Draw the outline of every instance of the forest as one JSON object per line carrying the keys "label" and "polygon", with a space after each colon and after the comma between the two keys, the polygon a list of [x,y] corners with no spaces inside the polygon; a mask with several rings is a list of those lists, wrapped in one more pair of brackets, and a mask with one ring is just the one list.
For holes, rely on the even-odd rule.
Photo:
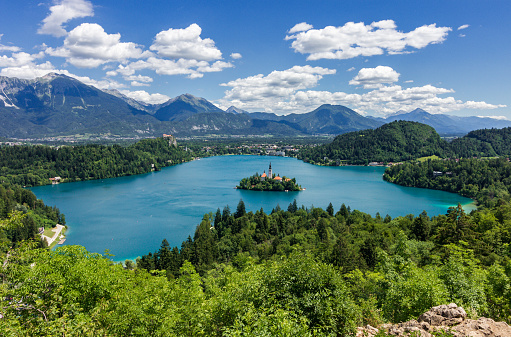
{"label": "forest", "polygon": [[469,158],[471,159],[447,160],[429,160],[421,162],[412,162],[395,165],[387,168],[383,176],[384,180],[405,186],[417,187],[441,190],[460,194],[467,197],[474,199],[481,205],[488,207],[492,207],[502,199],[509,200],[511,189],[511,164],[507,158],[497,158],[487,159]]}
{"label": "forest", "polygon": [[403,121],[396,121],[384,125],[378,128],[348,133],[337,136],[331,143],[313,147],[305,147],[300,152],[298,158],[313,164],[338,166],[343,164],[366,165],[371,162],[391,163],[414,160],[424,157],[435,156],[441,158],[459,158],[511,156],[511,128],[475,130],[462,137],[449,142],[443,140],[433,128],[422,123]]}
{"label": "forest", "polygon": [[235,188],[241,189],[259,191],[299,191],[302,189],[300,185],[297,184],[295,178],[288,178],[282,175],[281,180],[275,180],[275,176],[271,179],[267,178],[262,180],[258,173],[250,177],[242,179],[239,184]]}
{"label": "forest", "polygon": [[99,145],[95,144],[87,145],[53,147],[40,145],[6,146],[0,146],[0,182],[9,184],[29,187],[50,184],[50,177],[61,177],[63,182],[110,178],[131,175],[146,173],[168,166],[192,160],[193,155],[182,148],[174,145],[169,138],[157,138],[155,139],[146,139],[125,147],[118,145]]}
{"label": "forest", "polygon": [[432,217],[425,213],[393,218],[378,214],[374,217],[343,205],[336,212],[330,204],[325,209],[298,207],[295,201],[284,210],[277,207],[267,214],[262,210],[247,213],[241,200],[233,214],[227,206],[213,214],[205,214],[193,237],[189,237],[180,247],[170,247],[165,239],[156,252],[145,255],[134,264],[130,261],[124,265],[113,263],[108,256],[88,252],[81,246],[64,246],[53,251],[32,248],[29,243],[11,250],[2,267],[2,316],[0,328],[8,336],[84,335],[153,336],[350,336],[357,326],[403,321],[414,318],[434,305],[453,302],[464,307],[472,318],[479,315],[511,322],[511,255],[510,244],[511,204],[502,200],[494,207],[466,214],[460,206],[450,208],[446,214]]}

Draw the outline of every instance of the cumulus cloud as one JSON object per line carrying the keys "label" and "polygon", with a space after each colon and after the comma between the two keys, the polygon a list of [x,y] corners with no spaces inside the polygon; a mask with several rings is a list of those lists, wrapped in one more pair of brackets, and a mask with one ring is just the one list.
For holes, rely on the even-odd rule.
{"label": "cumulus cloud", "polygon": [[121,34],[107,34],[99,24],[84,23],[72,30],[65,39],[63,47],[55,48],[47,48],[45,52],[52,56],[65,57],[67,62],[75,66],[85,68],[93,68],[109,62],[124,62],[129,59],[147,57],[150,53],[142,50],[142,48],[134,43],[128,42],[120,42]]}
{"label": "cumulus cloud", "polygon": [[313,26],[304,22],[302,22],[297,24],[288,31],[289,34],[293,34],[295,33],[309,30],[313,28]]}
{"label": "cumulus cloud", "polygon": [[242,57],[243,56],[239,53],[231,53],[230,57],[233,59],[241,59]]}
{"label": "cumulus cloud", "polygon": [[390,67],[386,66],[378,66],[375,68],[363,68],[359,71],[358,75],[353,78],[349,83],[351,85],[363,85],[365,89],[371,88],[375,88],[380,86],[385,83],[393,83],[398,81],[400,74]]}
{"label": "cumulus cloud", "polygon": [[153,78],[149,77],[150,76],[136,75],[137,76],[133,75],[129,76],[125,76],[124,79],[127,81],[135,81],[145,83],[149,83],[153,82]]}
{"label": "cumulus cloud", "polygon": [[151,86],[147,83],[144,83],[136,81],[132,81],[130,84],[131,86],[138,87],[147,86],[145,87]]}
{"label": "cumulus cloud", "polygon": [[23,52],[13,53],[11,57],[4,55],[0,56],[0,67],[18,67],[26,65],[32,64],[34,60],[44,57],[44,53],[41,52],[37,54],[30,54]]}
{"label": "cumulus cloud", "polygon": [[[386,52],[390,54],[409,53],[408,48],[420,49],[429,45],[443,42],[451,28],[447,27],[438,27],[434,24],[421,26],[407,33],[399,32],[393,20],[383,20],[366,25],[362,22],[357,23],[349,22],[340,27],[328,26],[322,29],[313,29],[305,23],[298,24],[289,31],[290,35],[286,36],[285,40],[294,40],[291,45],[295,52],[308,55],[306,60],[333,59],[348,59],[360,56],[368,56],[381,55]],[[299,25],[304,28],[301,32],[295,29]]]}
{"label": "cumulus cloud", "polygon": [[282,71],[274,71],[266,76],[260,74],[245,78],[238,79],[220,85],[224,86],[231,87],[226,93],[225,99],[237,101],[257,101],[261,99],[268,99],[273,103],[278,99],[287,97],[298,90],[314,87],[324,75],[335,74],[336,70],[319,67],[312,67],[308,66],[295,66],[289,69]]}
{"label": "cumulus cloud", "polygon": [[142,90],[136,91],[120,90],[120,92],[126,96],[136,100],[150,104],[160,104],[165,102],[169,100],[170,98],[171,97],[161,94],[157,93],[153,94],[149,94],[148,92]]}
{"label": "cumulus cloud", "polygon": [[460,26],[456,29],[458,30],[462,30],[467,28],[470,26],[467,24],[465,24]]}
{"label": "cumulus cloud", "polygon": [[220,61],[215,62],[211,64],[205,61],[189,60],[185,59],[171,60],[154,57],[150,57],[146,60],[140,60],[129,64],[125,66],[120,65],[117,71],[124,75],[131,75],[140,70],[147,69],[152,70],[161,75],[188,75],[189,78],[198,78],[203,77],[203,73],[210,72],[219,72],[226,68],[233,67],[231,63]]}
{"label": "cumulus cloud", "polygon": [[225,92],[225,96],[216,102],[221,106],[226,107],[234,105],[244,110],[273,112],[278,114],[303,113],[311,111],[324,103],[344,105],[354,109],[361,114],[386,115],[400,110],[410,111],[420,107],[431,113],[445,113],[465,109],[489,110],[505,107],[505,105],[496,105],[484,102],[465,101],[457,100],[452,96],[455,90],[428,85],[406,88],[393,84],[398,78],[399,74],[389,67],[377,67],[362,71],[355,77],[360,84],[381,84],[361,94],[355,93],[335,92],[312,90],[325,75],[334,74],[335,70],[326,68],[305,66],[297,66],[283,71],[275,71],[265,76],[261,74],[245,78],[237,79],[220,85],[232,88]]}
{"label": "cumulus cloud", "polygon": [[55,0],[53,6],[50,7],[50,13],[43,21],[42,25],[38,30],[38,34],[48,34],[58,37],[67,36],[67,31],[63,28],[63,24],[73,19],[92,16],[94,15],[92,3],[85,0]]}
{"label": "cumulus cloud", "polygon": [[349,72],[356,70],[356,68],[354,67],[350,67],[350,68],[346,70]]}
{"label": "cumulus cloud", "polygon": [[171,29],[158,33],[155,38],[154,43],[150,46],[150,50],[156,51],[159,56],[175,59],[185,59],[207,61],[217,60],[222,58],[222,54],[219,49],[217,49],[213,40],[209,38],[203,39],[200,37],[202,30],[200,26],[195,23],[184,29]]}

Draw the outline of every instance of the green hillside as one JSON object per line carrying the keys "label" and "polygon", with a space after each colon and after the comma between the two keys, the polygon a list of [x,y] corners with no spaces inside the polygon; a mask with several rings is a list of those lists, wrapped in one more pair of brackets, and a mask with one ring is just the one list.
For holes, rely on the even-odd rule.
{"label": "green hillside", "polygon": [[308,162],[322,164],[335,164],[343,162],[350,164],[367,164],[371,162],[393,162],[404,161],[432,155],[443,157],[451,154],[450,146],[446,141],[442,140],[432,127],[417,122],[397,121],[382,126],[378,128],[343,134],[338,136],[329,144],[306,149],[300,152],[300,158]]}

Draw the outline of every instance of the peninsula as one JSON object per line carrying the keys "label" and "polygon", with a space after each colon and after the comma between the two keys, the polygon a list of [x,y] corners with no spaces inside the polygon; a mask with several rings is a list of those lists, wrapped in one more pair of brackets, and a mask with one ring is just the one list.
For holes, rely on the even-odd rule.
{"label": "peninsula", "polygon": [[262,175],[256,174],[250,177],[242,179],[237,187],[235,188],[240,189],[260,191],[298,191],[302,190],[301,186],[297,184],[295,178],[288,178],[285,176],[275,175],[272,170],[271,162],[269,166],[268,174],[264,171]]}

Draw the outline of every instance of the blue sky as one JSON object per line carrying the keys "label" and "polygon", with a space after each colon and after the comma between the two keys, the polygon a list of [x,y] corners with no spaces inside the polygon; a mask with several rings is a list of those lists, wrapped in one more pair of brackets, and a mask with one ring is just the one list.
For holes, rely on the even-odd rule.
{"label": "blue sky", "polygon": [[152,103],[160,103],[184,93],[206,98],[224,109],[232,105],[250,111],[265,111],[280,114],[309,112],[324,103],[345,105],[363,114],[379,116],[421,108],[432,113],[445,113],[464,116],[472,115],[511,119],[511,51],[511,26],[508,22],[511,14],[511,1],[410,1],[214,1],[112,0],[108,1],[70,0],[28,1],[2,1],[0,5],[0,75],[31,79],[53,72],[63,73],[103,89],[116,89],[133,98]]}

